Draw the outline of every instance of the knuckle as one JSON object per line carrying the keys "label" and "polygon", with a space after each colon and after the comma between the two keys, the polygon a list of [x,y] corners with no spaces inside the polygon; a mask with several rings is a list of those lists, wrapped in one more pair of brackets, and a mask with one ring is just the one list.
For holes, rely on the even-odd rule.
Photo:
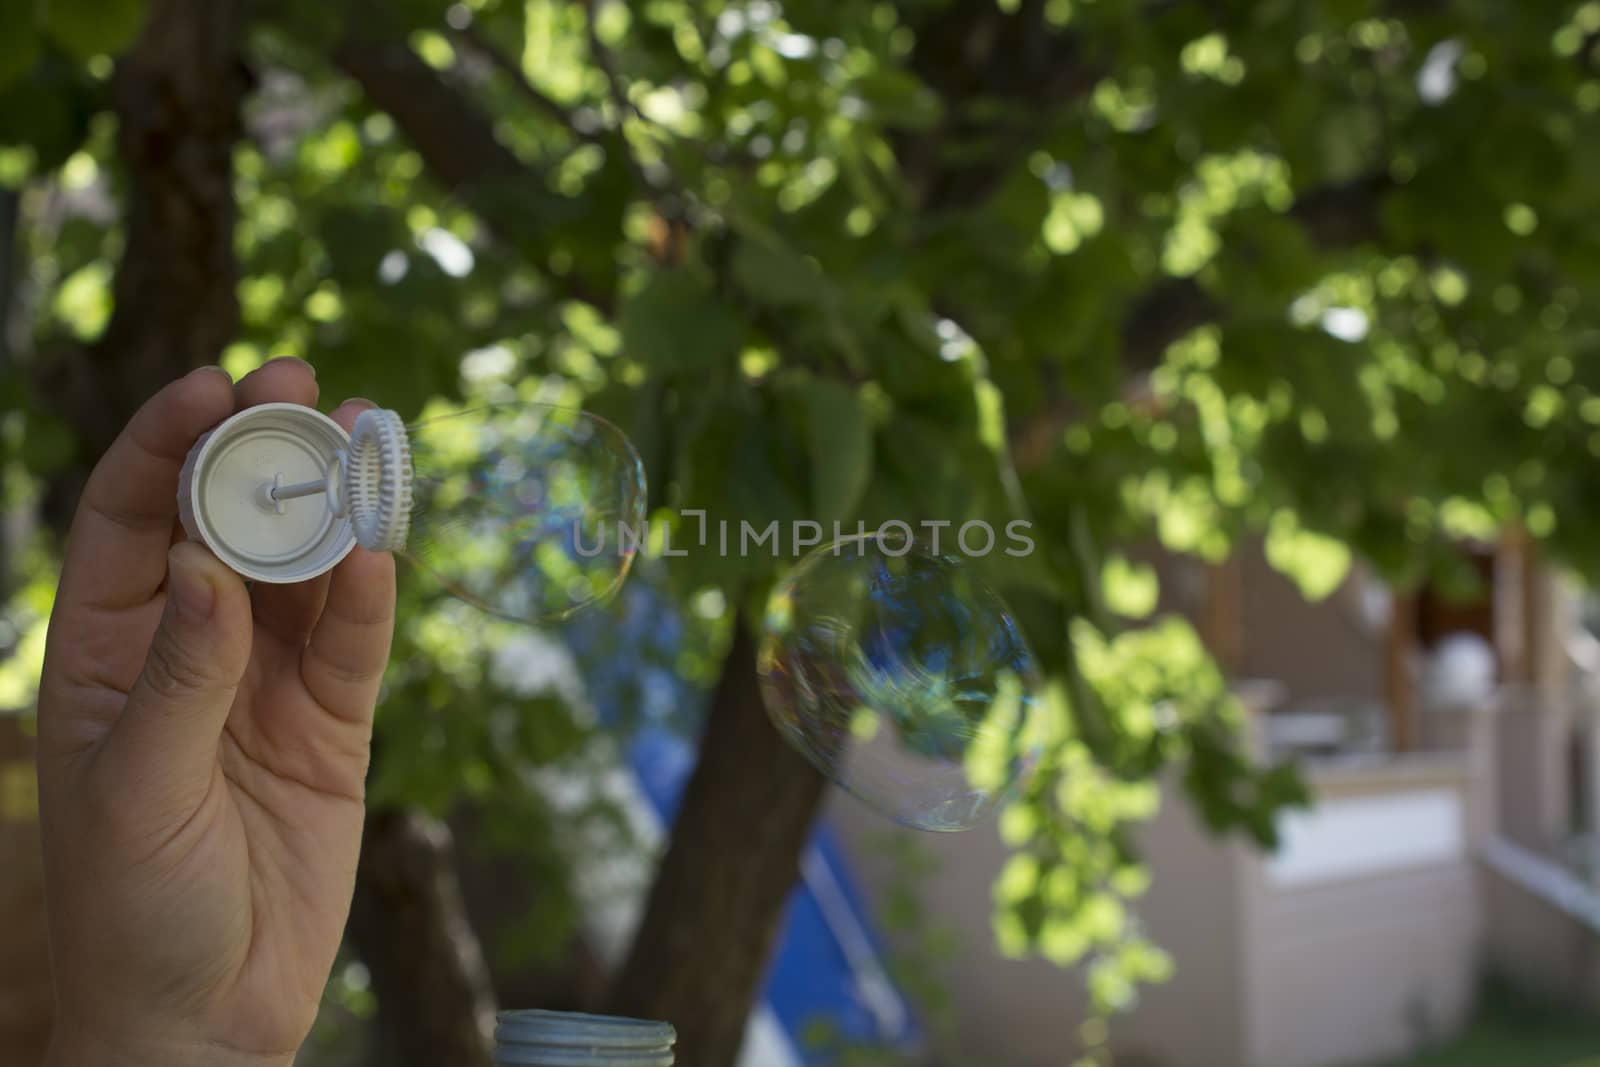
{"label": "knuckle", "polygon": [[147,655],[145,673],[146,682],[154,692],[164,695],[185,692],[206,687],[210,681],[210,674],[202,658],[182,648],[173,640],[159,637],[152,644]]}

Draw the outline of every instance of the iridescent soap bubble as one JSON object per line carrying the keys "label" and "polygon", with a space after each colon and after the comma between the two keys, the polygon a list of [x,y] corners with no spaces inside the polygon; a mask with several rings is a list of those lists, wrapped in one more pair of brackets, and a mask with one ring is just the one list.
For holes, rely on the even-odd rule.
{"label": "iridescent soap bubble", "polygon": [[1034,721],[1040,671],[1008,607],[967,562],[908,539],[871,535],[843,539],[807,555],[778,585],[769,600],[759,656],[760,677],[768,713],[782,734],[828,778],[898,823],[926,830],[965,830],[1011,798],[1035,765]]}
{"label": "iridescent soap bubble", "polygon": [[221,423],[195,444],[181,470],[177,505],[187,536],[205,543],[236,571],[256,581],[292,584],[328,572],[356,546],[406,557],[447,591],[496,615],[531,622],[560,618],[611,595],[623,583],[643,535],[646,495],[642,465],[630,442],[613,424],[580,410],[535,403],[506,404],[441,414],[407,427],[395,410],[371,408],[358,415],[348,432],[327,416],[301,405],[278,403],[249,407]]}
{"label": "iridescent soap bubble", "polygon": [[623,583],[637,551],[647,505],[641,460],[624,434],[610,422],[579,410],[536,404],[507,404],[427,419],[406,427],[414,473],[414,509],[402,554],[455,595],[499,616],[520,620],[556,620],[610,596]]}

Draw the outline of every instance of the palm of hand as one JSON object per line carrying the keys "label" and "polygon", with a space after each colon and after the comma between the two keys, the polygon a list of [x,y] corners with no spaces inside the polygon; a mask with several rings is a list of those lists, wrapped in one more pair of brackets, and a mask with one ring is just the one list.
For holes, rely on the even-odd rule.
{"label": "palm of hand", "polygon": [[[185,545],[173,550],[173,584],[181,562],[200,574],[214,596],[209,617],[185,619],[167,603],[182,591],[161,588],[171,527],[177,467],[194,436],[234,408],[219,376],[196,373],[165,392],[141,413],[92,478],[69,546],[41,691],[41,794],[59,1003],[58,1046],[75,1032],[100,1043],[146,1044],[169,1062],[287,1062],[311,1025],[349,907],[361,832],[371,716],[392,630],[393,560],[356,551],[329,576],[299,586],[247,588],[203,549]],[[237,404],[315,400],[315,386],[303,365],[272,363],[238,385]],[[163,403],[162,418],[144,416]],[[356,410],[340,409],[347,426]]]}

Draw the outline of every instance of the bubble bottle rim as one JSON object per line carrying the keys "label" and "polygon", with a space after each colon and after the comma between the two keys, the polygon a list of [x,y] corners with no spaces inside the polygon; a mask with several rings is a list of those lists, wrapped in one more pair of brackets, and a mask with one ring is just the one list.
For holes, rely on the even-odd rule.
{"label": "bubble bottle rim", "polygon": [[675,1061],[672,1049],[677,1036],[670,1023],[621,1017],[541,1010],[500,1011],[497,1016],[495,1060],[496,1067],[672,1067]]}

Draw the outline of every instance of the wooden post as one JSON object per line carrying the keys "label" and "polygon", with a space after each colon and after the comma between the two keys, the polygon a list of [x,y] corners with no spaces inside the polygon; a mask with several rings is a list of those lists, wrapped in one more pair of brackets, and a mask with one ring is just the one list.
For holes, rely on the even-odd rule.
{"label": "wooden post", "polygon": [[1200,614],[1200,636],[1224,671],[1231,675],[1242,662],[1244,650],[1242,568],[1237,547],[1223,562],[1207,566],[1204,598]]}
{"label": "wooden post", "polygon": [[1415,594],[1396,590],[1393,596],[1390,621],[1386,641],[1385,691],[1389,712],[1390,740],[1394,752],[1404,752],[1416,747],[1418,732],[1416,690],[1412,667],[1417,642],[1417,605]]}
{"label": "wooden post", "polygon": [[1525,531],[1517,526],[1505,531],[1495,555],[1494,592],[1494,629],[1493,638],[1499,670],[1501,684],[1532,680],[1534,673],[1533,643],[1535,632],[1528,539]]}
{"label": "wooden post", "polygon": [[1520,540],[1520,558],[1523,667],[1522,679],[1533,684],[1542,697],[1556,697],[1563,692],[1561,674],[1546,657],[1553,639],[1560,640],[1551,631],[1554,620],[1544,570],[1540,564],[1538,544],[1523,530]]}

